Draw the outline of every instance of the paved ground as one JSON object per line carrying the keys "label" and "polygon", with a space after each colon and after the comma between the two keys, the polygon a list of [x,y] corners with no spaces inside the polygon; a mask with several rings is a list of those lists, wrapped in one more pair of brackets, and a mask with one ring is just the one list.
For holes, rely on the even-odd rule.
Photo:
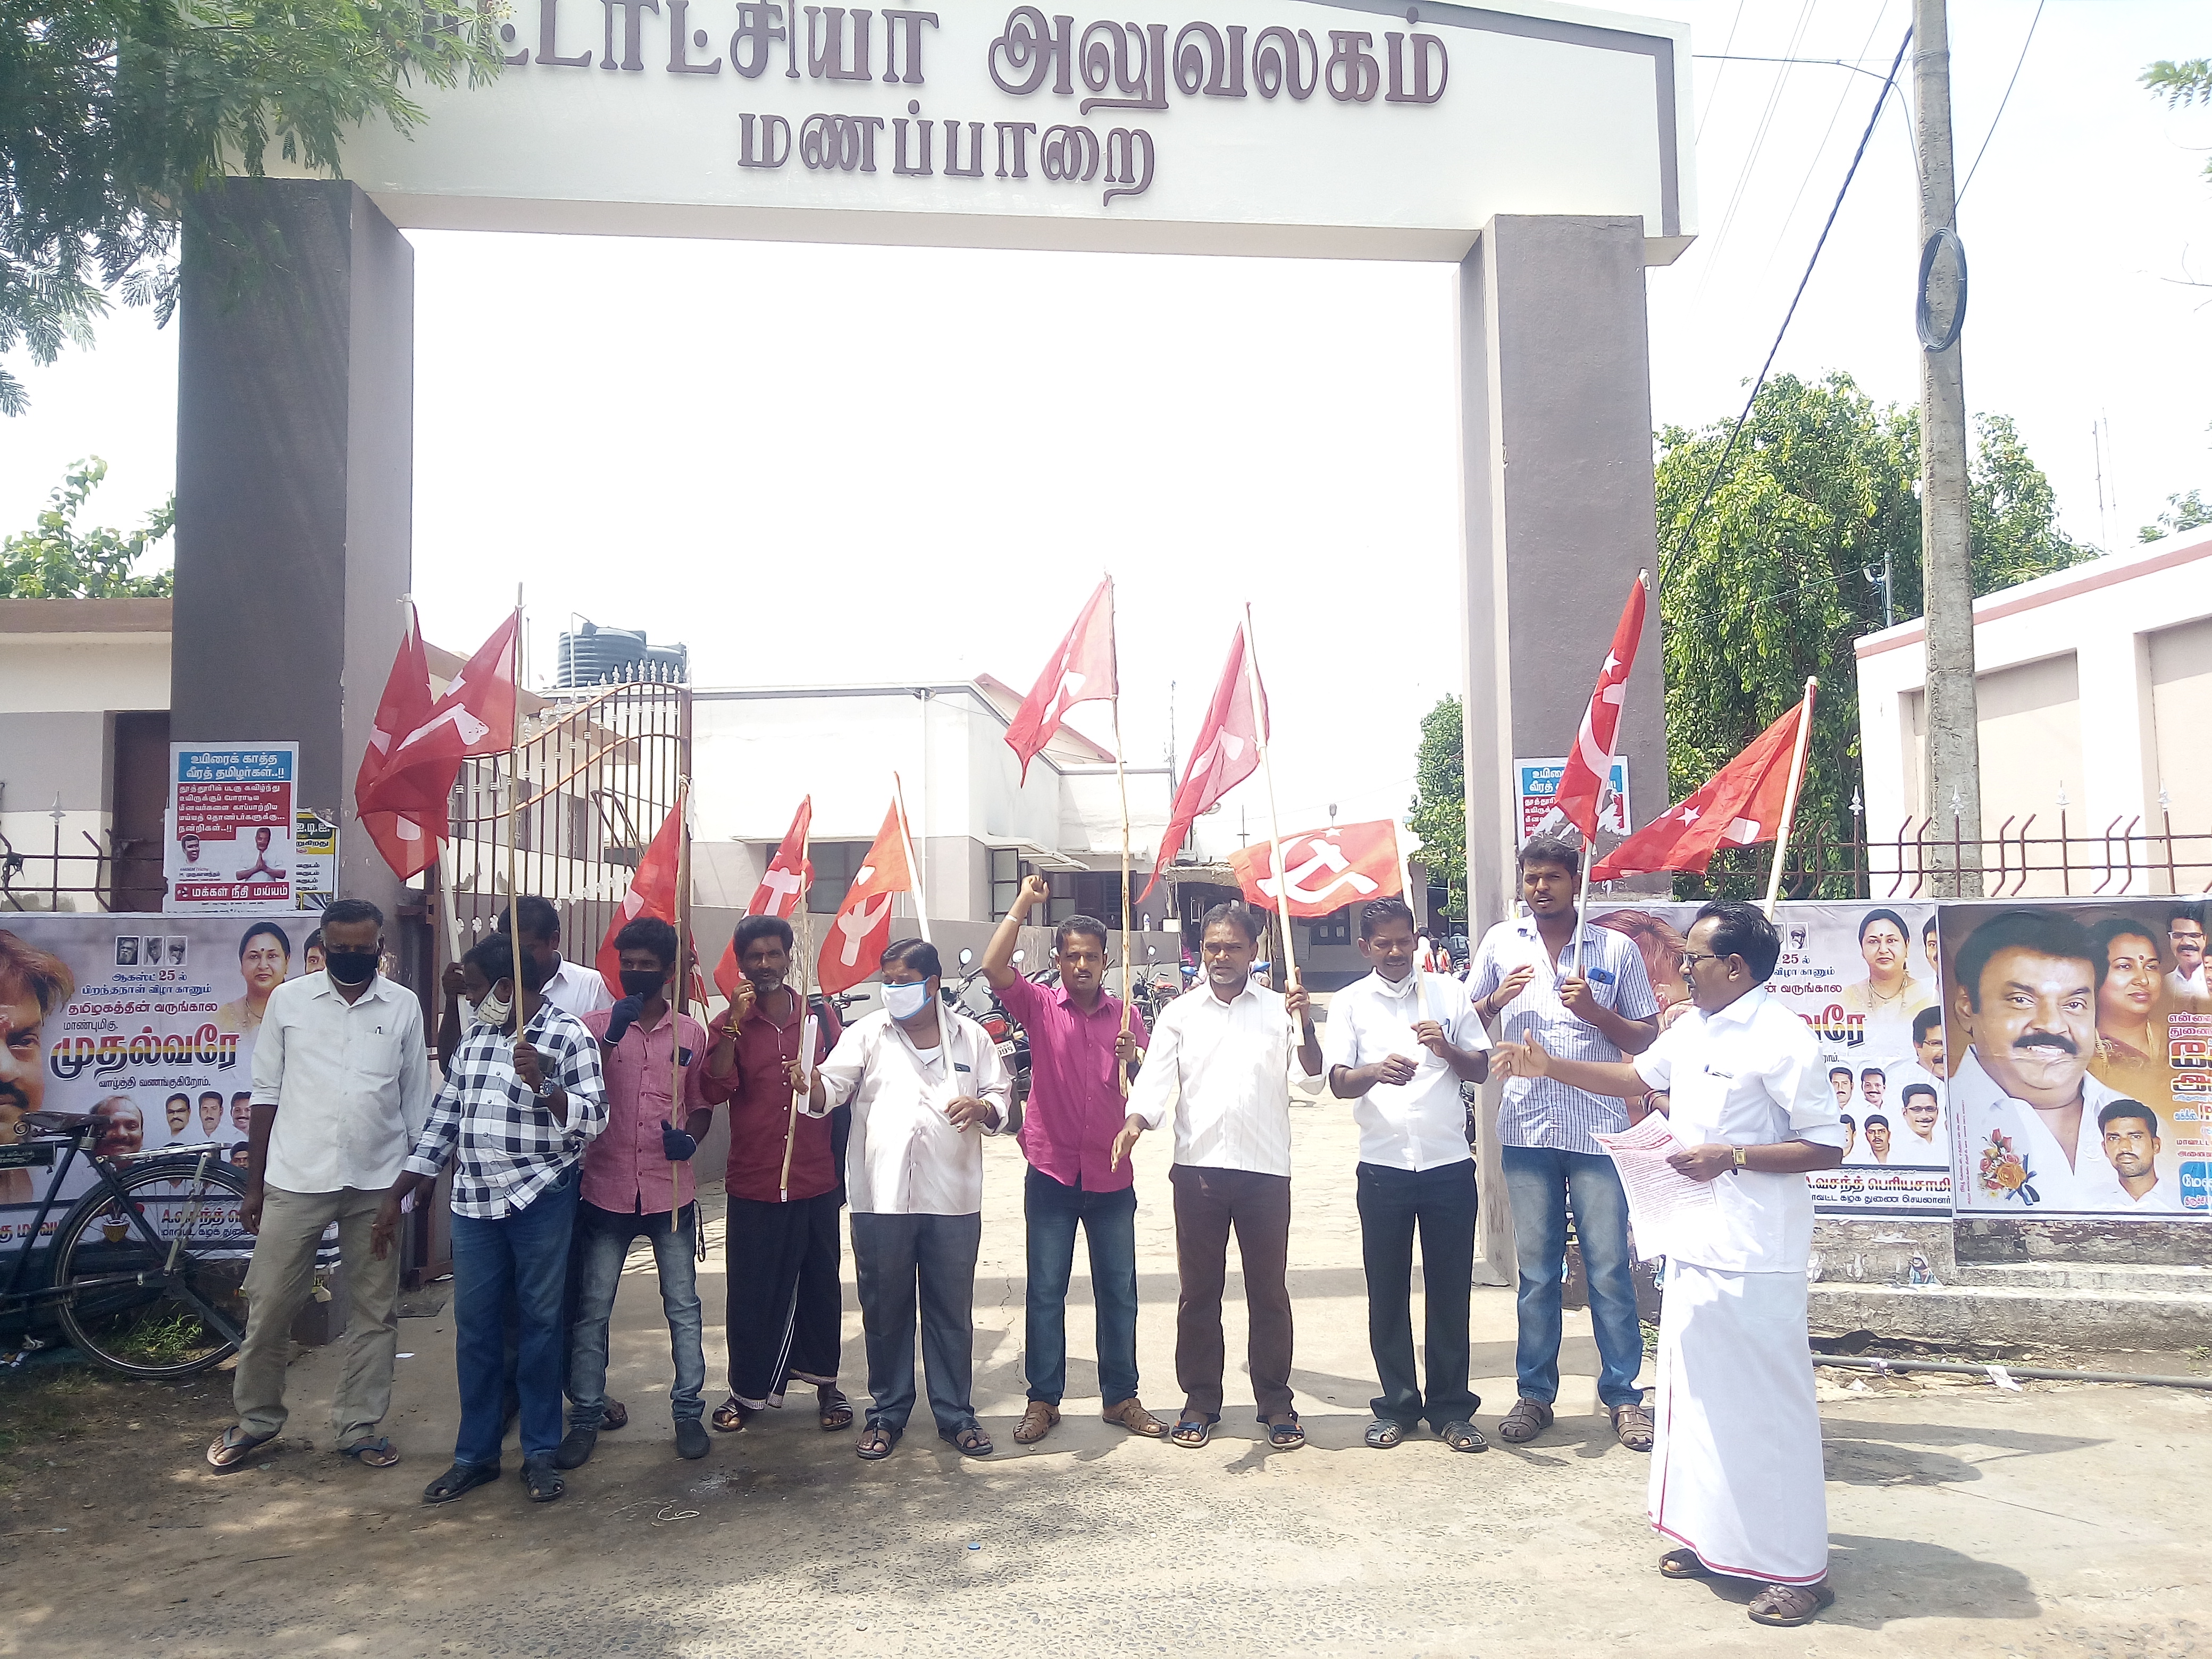
{"label": "paved ground", "polygon": [[[553,1508],[532,1508],[512,1477],[449,1509],[424,1510],[416,1494],[449,1456],[455,1417],[449,1324],[440,1313],[406,1320],[392,1433],[408,1461],[387,1474],[362,1470],[324,1450],[331,1354],[309,1353],[292,1373],[298,1437],[238,1475],[212,1476],[198,1451],[227,1415],[220,1379],[186,1392],[90,1390],[82,1434],[19,1452],[0,1512],[0,1654],[207,1656],[781,1655],[1583,1655],[1631,1641],[1645,1655],[2185,1655],[2212,1643],[2212,1579],[2198,1534],[2212,1473],[2212,1398],[2172,1391],[2068,1386],[1824,1387],[1838,1607],[1809,1632],[1766,1632],[1743,1620],[1741,1591],[1660,1582],[1642,1507],[1646,1460],[1620,1449],[1594,1409],[1587,1320],[1572,1315],[1561,1424],[1534,1447],[1462,1456],[1431,1440],[1376,1454],[1358,1444],[1372,1386],[1350,1179],[1355,1142],[1339,1113],[1297,1113],[1297,1386],[1314,1443],[1293,1455],[1266,1452],[1236,1400],[1215,1443],[1197,1453],[1134,1440],[1097,1420],[1089,1358],[1072,1364],[1069,1419],[1038,1449],[1010,1443],[1021,1400],[1019,1159],[1011,1145],[991,1146],[977,1331],[978,1405],[1002,1449],[988,1462],[963,1462],[919,1425],[887,1462],[868,1466],[795,1407],[689,1465],[675,1459],[664,1415],[667,1355],[647,1255],[635,1257],[619,1304],[616,1389],[634,1413]],[[1139,1154],[1145,1395],[1170,1410],[1173,1266],[1162,1136]],[[1478,1289],[1476,1361],[1486,1429],[1511,1397],[1512,1310],[1508,1292]],[[848,1280],[847,1386],[859,1395],[863,1363]],[[1073,1347],[1092,1352],[1079,1310]]]}

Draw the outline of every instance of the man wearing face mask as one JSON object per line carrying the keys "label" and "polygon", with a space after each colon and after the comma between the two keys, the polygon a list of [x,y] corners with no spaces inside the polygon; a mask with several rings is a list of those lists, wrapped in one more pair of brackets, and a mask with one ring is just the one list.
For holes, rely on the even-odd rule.
{"label": "man wearing face mask", "polygon": [[915,1353],[917,1299],[931,1410],[940,1436],[969,1456],[988,1455],[994,1447],[972,1406],[973,1291],[981,1227],[982,1138],[1008,1127],[1012,1081],[989,1035],[940,1000],[941,964],[933,944],[915,939],[892,943],[879,959],[885,1008],[850,1025],[825,1063],[804,1083],[816,1115],[849,1101],[854,1115],[846,1164],[853,1246],[867,1355],[872,1407],[856,1450],[864,1460],[887,1457],[903,1432],[915,1399]]}
{"label": "man wearing face mask", "polygon": [[371,1468],[387,1468],[399,1459],[377,1427],[388,1409],[397,1337],[398,1255],[373,1250],[372,1227],[379,1206],[426,1119],[430,1087],[421,1007],[413,994],[380,975],[383,913],[367,901],[341,898],[324,911],[325,969],[273,988],[255,1042],[242,1225],[257,1237],[244,1289],[250,1308],[233,1381],[237,1420],[207,1449],[209,1465],[230,1471],[283,1429],[290,1326],[313,1289],[316,1249],[326,1226],[336,1221],[349,1304],[344,1361],[332,1406],[336,1449]]}
{"label": "man wearing face mask", "polygon": [[[675,1381],[670,1397],[678,1453],[685,1459],[702,1458],[708,1449],[702,1396],[705,1378],[700,1302],[696,1285],[696,1208],[690,1161],[711,1121],[711,1107],[701,1091],[707,1035],[699,1022],[672,1009],[666,992],[678,956],[676,929],[665,921],[642,915],[628,922],[615,936],[623,996],[609,1008],[583,1016],[583,1025],[599,1040],[607,1089],[609,1124],[584,1152],[574,1253],[575,1299],[568,1334],[569,1426],[555,1458],[562,1469],[579,1468],[591,1456],[603,1419],[610,1318],[629,1247],[641,1236],[651,1242],[665,1316],[669,1325]],[[681,1127],[675,1121],[671,1092],[680,1064],[686,1116]]]}

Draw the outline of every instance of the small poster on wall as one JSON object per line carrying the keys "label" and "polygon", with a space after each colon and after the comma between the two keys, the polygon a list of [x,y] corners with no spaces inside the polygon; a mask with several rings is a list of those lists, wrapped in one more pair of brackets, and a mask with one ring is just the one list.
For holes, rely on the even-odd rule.
{"label": "small poster on wall", "polygon": [[301,908],[301,875],[296,848],[298,751],[297,744],[230,744],[172,745],[164,871],[168,888],[162,908],[169,915],[228,915]]}

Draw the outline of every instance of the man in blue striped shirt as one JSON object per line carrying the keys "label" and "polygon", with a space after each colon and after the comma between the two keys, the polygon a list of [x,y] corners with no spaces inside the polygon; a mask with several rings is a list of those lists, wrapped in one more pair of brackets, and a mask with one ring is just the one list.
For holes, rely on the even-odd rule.
{"label": "man in blue striped shirt", "polygon": [[[1516,1076],[1505,1086],[1497,1122],[1518,1264],[1517,1401],[1498,1426],[1501,1437],[1517,1444],[1532,1440],[1553,1421],[1562,1326],[1562,1273],[1570,1206],[1581,1249],[1601,1368],[1598,1392],[1623,1445],[1649,1452],[1654,1429],[1636,1381],[1644,1355],[1629,1258],[1626,1204],[1616,1170],[1591,1136],[1627,1127],[1626,1103],[1571,1087],[1552,1078]],[[1575,902],[1581,852],[1564,841],[1538,836],[1521,848],[1516,864],[1528,916],[1499,922],[1485,935],[1468,975],[1468,990],[1485,1022],[1500,1022],[1499,1041],[1539,1038],[1547,1052],[1581,1060],[1617,1062],[1649,1047],[1656,1036],[1658,1008],[1639,950],[1627,936],[1581,921]]]}

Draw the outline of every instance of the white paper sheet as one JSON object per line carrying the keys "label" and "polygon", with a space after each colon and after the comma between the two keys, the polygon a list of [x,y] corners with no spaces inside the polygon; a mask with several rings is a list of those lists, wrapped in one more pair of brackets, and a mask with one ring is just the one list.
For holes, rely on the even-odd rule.
{"label": "white paper sheet", "polygon": [[1685,1149],[1663,1115],[1653,1111],[1635,1127],[1618,1133],[1595,1133],[1593,1138],[1613,1158],[1627,1199],[1638,1256],[1644,1260],[1673,1253],[1686,1235],[1698,1235],[1717,1223],[1717,1201],[1711,1182],[1698,1182],[1676,1171],[1667,1161],[1671,1155]]}

